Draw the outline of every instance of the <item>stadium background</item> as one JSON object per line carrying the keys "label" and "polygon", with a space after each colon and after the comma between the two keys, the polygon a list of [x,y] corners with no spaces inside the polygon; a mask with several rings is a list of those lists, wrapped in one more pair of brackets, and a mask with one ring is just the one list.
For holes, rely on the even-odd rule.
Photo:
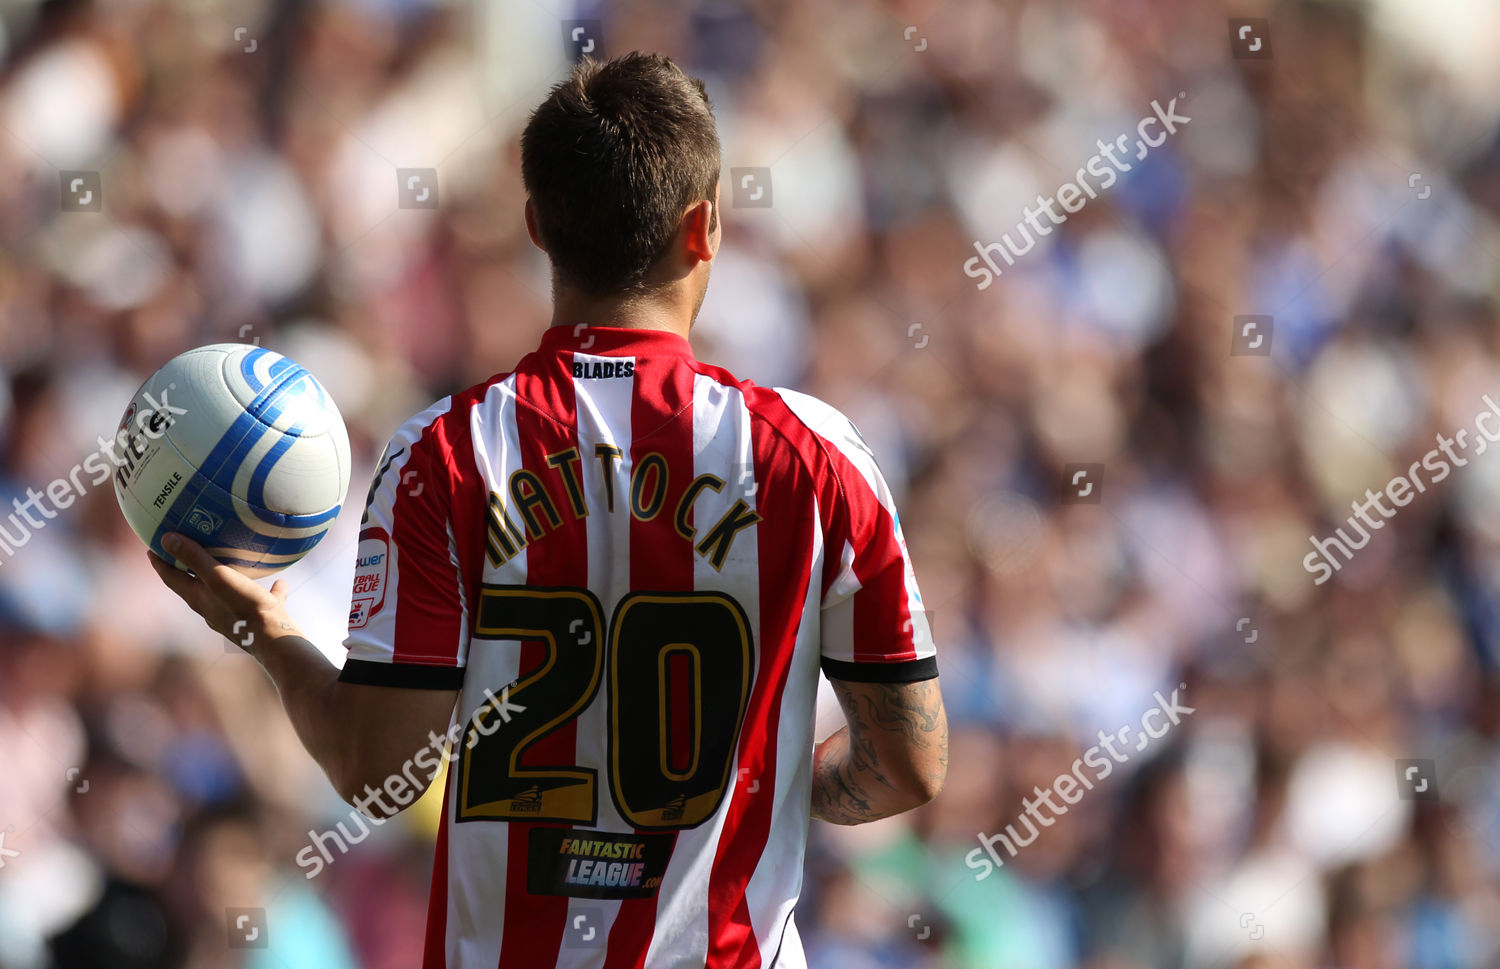
{"label": "stadium background", "polygon": [[[725,241],[694,341],[701,356],[760,382],[797,386],[842,407],[863,429],[893,484],[937,637],[954,735],[948,790],[922,811],[858,829],[813,825],[800,923],[813,967],[1456,969],[1500,961],[1500,690],[1500,459],[1479,456],[1403,508],[1332,580],[1317,586],[1301,560],[1369,488],[1378,490],[1500,391],[1495,305],[1500,254],[1500,8],[1486,1],[1286,2],[940,0],[883,5],[807,0],[578,6],[549,2],[5,2],[0,18],[0,508],[57,478],[95,451],[138,382],[173,354],[207,341],[258,341],[309,366],[341,403],[355,447],[354,485],[338,530],[289,577],[295,611],[324,648],[337,652],[363,487],[388,433],[427,402],[507,368],[533,344],[549,316],[546,265],[524,238],[516,138],[529,110],[569,63],[569,20],[593,20],[600,54],[659,49],[707,79],[724,140]],[[294,738],[264,676],[158,586],[106,483],[62,511],[0,567],[0,967],[408,967],[417,964],[435,824],[430,798],[306,879],[294,859],[312,831],[355,824]],[[981,881],[963,859],[1106,732],[1133,722],[1178,683],[1194,711]],[[1184,126],[981,292],[960,267],[1113,139],[1176,95]],[[436,169],[440,209],[401,208],[395,169]],[[1272,316],[1269,356],[1231,354],[1238,315]],[[729,171],[769,168],[770,207],[733,205]],[[73,171],[98,172],[101,211],[63,211]],[[1096,503],[1069,501],[1070,464],[1103,464]],[[234,947],[235,909],[252,910],[264,947]],[[1266,20],[1239,38],[1234,17]]]}

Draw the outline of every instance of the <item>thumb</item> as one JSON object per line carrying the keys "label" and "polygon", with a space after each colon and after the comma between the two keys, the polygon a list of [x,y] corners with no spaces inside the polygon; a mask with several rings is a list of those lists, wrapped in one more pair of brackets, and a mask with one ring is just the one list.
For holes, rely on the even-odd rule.
{"label": "thumb", "polygon": [[290,592],[290,587],[284,578],[275,580],[270,589],[271,595],[276,599],[278,603],[285,604]]}

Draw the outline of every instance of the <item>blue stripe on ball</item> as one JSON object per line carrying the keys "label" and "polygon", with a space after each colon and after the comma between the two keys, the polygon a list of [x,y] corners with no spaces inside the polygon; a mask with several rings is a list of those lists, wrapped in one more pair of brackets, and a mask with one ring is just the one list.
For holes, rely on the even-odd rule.
{"label": "blue stripe on ball", "polygon": [[[257,347],[248,351],[241,357],[240,366],[241,373],[252,391],[260,392],[265,384],[260,378],[256,371],[256,364],[270,352],[264,348]],[[295,363],[283,357],[271,363],[268,372],[268,376],[272,382],[288,367],[296,367],[300,370]]]}
{"label": "blue stripe on ball", "polygon": [[[254,532],[241,520],[230,498],[233,482],[248,455],[272,428],[271,423],[281,414],[280,399],[298,392],[292,388],[303,378],[316,385],[306,370],[283,358],[272,364],[273,381],[264,387],[224,433],[194,475],[174,498],[153,535],[150,547],[168,561],[176,561],[161,548],[161,538],[170,531],[180,531],[205,545],[222,545],[274,555],[304,553],[319,541],[327,528],[307,537],[278,538]],[[285,528],[313,527],[335,519],[341,506],[313,515],[291,515],[272,512],[259,505],[264,499],[264,483],[271,469],[295,438],[294,431],[281,431],[282,436],[259,463],[252,476],[250,512],[263,522]],[[267,353],[259,348],[242,360],[242,372],[249,358]],[[247,560],[236,560],[234,564],[255,565]],[[189,521],[197,513],[198,521]]]}

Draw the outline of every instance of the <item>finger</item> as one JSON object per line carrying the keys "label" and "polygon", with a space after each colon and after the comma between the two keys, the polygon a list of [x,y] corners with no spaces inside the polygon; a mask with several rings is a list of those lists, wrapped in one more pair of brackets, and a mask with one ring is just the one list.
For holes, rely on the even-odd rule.
{"label": "finger", "polygon": [[264,591],[251,580],[228,566],[217,561],[198,543],[179,533],[169,533],[162,538],[163,548],[188,566],[204,583],[217,590],[228,590],[242,594],[260,594]]}
{"label": "finger", "polygon": [[290,585],[283,579],[276,579],[270,589],[270,593],[279,603],[284,604],[290,592]]}
{"label": "finger", "polygon": [[182,599],[192,608],[201,615],[206,593],[201,583],[186,573],[169,564],[152,551],[148,550],[148,558],[154,570],[168,588]]}

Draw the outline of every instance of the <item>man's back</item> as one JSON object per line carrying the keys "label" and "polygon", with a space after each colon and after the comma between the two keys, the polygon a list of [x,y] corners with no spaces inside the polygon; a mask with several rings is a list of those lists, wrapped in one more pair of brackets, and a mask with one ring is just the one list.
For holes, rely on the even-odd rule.
{"label": "man's back", "polygon": [[[274,682],[297,735],[345,800],[399,811],[437,775],[446,724],[458,756],[448,776],[424,963],[429,969],[618,967],[740,969],[804,963],[791,915],[799,890],[808,817],[855,825],[908,810],[936,796],[947,771],[947,732],[932,646],[890,495],[863,440],[844,417],[812,397],[755,387],[693,360],[687,341],[720,246],[720,144],[705,87],[663,56],[633,52],[600,64],[584,58],[533,112],[520,138],[527,233],[553,267],[553,321],[540,347],[510,374],[443,401],[406,424],[390,443],[370,489],[356,565],[345,668],[334,670],[285,609],[287,582],[263,589],[180,534],[162,543],[193,575],[154,559],[159,576],[216,630],[246,645]],[[812,724],[818,667],[828,675],[848,722],[813,749]]]}
{"label": "man's back", "polygon": [[[819,664],[842,678],[908,680],[930,675],[932,648],[888,493],[853,426],[833,409],[802,395],[756,387],[694,360],[685,339],[656,330],[553,327],[515,371],[445,401],[409,422],[393,441],[373,489],[362,539],[345,679],[380,685],[463,685],[457,720],[467,725],[448,780],[429,919],[428,967],[800,966],[803,962],[791,915],[800,887],[812,778],[812,725]],[[400,648],[425,643],[422,656]]]}

